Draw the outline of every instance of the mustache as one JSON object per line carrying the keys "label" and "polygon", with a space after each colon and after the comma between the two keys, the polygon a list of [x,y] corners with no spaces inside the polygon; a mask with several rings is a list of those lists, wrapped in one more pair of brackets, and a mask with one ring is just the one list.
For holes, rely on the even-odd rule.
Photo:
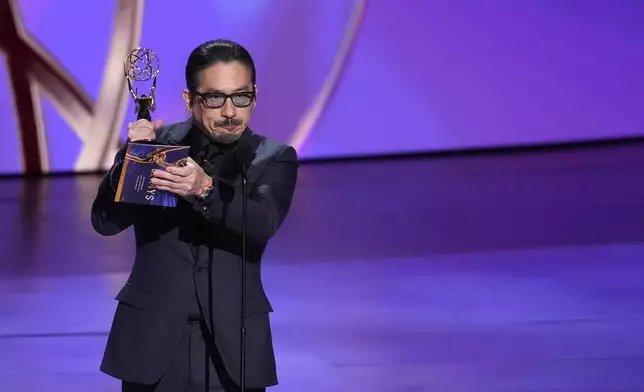
{"label": "mustache", "polygon": [[243,123],[241,119],[232,118],[228,118],[226,119],[216,123],[215,125],[219,127],[230,126],[238,126],[243,124],[241,123]]}

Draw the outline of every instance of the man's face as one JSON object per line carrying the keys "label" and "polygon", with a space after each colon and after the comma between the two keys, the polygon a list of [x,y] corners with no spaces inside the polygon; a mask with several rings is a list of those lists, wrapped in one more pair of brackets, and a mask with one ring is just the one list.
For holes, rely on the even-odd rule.
{"label": "man's face", "polygon": [[201,71],[199,75],[199,82],[195,98],[191,102],[189,90],[184,90],[183,96],[188,110],[192,112],[194,120],[210,139],[222,143],[232,143],[238,139],[244,131],[249,122],[256,102],[255,98],[256,88],[252,83],[251,76],[248,68],[240,62],[235,61],[227,63],[217,63]]}

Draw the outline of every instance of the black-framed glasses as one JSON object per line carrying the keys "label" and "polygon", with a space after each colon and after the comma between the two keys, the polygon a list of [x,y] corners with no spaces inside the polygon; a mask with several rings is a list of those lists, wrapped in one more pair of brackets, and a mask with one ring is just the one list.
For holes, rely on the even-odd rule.
{"label": "black-framed glasses", "polygon": [[255,91],[244,91],[242,92],[238,92],[231,94],[227,94],[211,92],[203,93],[199,92],[195,92],[196,95],[200,97],[204,107],[216,109],[223,107],[227,99],[230,98],[233,105],[240,108],[244,108],[249,106],[253,103],[255,96]]}

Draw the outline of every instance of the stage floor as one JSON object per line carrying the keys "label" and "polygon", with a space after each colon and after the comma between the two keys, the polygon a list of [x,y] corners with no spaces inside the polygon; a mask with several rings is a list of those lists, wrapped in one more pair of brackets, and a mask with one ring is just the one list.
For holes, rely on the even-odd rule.
{"label": "stage floor", "polygon": [[[576,150],[370,162],[304,164],[291,214],[267,252],[264,263],[264,282],[276,312],[271,314],[281,383],[274,391],[340,392],[345,391],[538,392],[644,392],[644,145],[636,144]],[[95,175],[34,180],[0,179],[0,373],[1,392],[120,391],[118,382],[97,371],[116,302],[112,299],[126,278],[133,256],[132,232],[106,239],[92,232],[88,213],[99,179]]]}

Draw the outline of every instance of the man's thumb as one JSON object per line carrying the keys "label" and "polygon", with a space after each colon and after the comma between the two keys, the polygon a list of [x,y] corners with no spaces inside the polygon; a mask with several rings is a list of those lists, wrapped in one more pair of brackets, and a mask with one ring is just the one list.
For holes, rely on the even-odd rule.
{"label": "man's thumb", "polygon": [[159,119],[159,120],[154,121],[153,126],[155,131],[157,131],[163,125],[163,121]]}

